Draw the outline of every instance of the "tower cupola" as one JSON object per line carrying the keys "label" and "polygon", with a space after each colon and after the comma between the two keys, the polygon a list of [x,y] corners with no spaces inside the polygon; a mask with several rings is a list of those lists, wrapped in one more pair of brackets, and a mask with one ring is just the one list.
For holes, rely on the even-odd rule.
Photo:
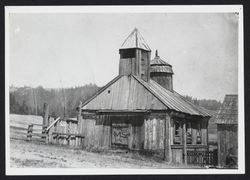
{"label": "tower cupola", "polygon": [[173,73],[172,66],[163,60],[162,60],[158,54],[158,52],[156,49],[155,57],[150,63],[150,78],[155,81],[163,87],[168,90],[173,91],[173,81],[172,77]]}
{"label": "tower cupola", "polygon": [[137,76],[142,79],[146,81],[148,81],[150,77],[150,62],[151,50],[140,33],[136,27],[132,32],[126,39],[119,50],[120,57],[119,68],[119,75],[129,75],[131,74]]}

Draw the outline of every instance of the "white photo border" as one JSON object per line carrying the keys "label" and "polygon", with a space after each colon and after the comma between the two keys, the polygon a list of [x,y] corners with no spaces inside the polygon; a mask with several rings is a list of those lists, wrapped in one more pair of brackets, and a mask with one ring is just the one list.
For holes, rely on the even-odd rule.
{"label": "white photo border", "polygon": [[[179,5],[163,6],[151,6],[146,6],[5,6],[5,93],[5,118],[5,139],[6,143],[5,145],[6,155],[5,153],[6,161],[6,175],[112,175],[141,174],[219,174],[245,174],[245,134],[244,130],[245,128],[244,119],[245,121],[244,112],[244,62],[243,57],[244,52],[243,41],[243,5],[187,5],[183,6]],[[233,12],[239,13],[238,40],[238,114],[239,123],[238,126],[238,169],[160,169],[123,169],[101,168],[90,168],[92,169],[84,168],[10,168],[10,159],[9,114],[9,54],[9,13],[31,13],[29,14],[37,13],[79,13],[235,13]]]}

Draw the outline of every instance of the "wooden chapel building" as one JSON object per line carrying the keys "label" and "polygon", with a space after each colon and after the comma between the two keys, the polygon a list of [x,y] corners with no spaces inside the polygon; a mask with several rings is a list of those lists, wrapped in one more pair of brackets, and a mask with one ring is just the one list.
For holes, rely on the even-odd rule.
{"label": "wooden chapel building", "polygon": [[131,150],[139,150],[161,152],[167,161],[179,163],[187,163],[187,151],[192,151],[196,150],[205,151],[208,149],[208,121],[210,117],[203,109],[197,107],[186,100],[173,89],[173,73],[172,66],[164,61],[159,57],[157,51],[155,57],[151,62],[151,50],[137,29],[135,28],[124,42],[119,50],[120,57],[119,68],[119,75],[102,88],[91,98],[82,104],[80,111],[81,117],[79,120],[79,132],[85,136],[84,147],[91,147],[103,149],[118,148],[125,148]]}

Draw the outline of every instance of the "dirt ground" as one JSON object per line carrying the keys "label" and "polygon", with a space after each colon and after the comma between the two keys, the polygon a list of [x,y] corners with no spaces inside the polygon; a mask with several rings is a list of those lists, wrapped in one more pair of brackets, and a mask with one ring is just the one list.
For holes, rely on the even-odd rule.
{"label": "dirt ground", "polygon": [[[36,168],[177,168],[187,168],[187,167],[180,165],[171,165],[162,160],[132,152],[121,151],[103,152],[91,152],[84,150],[78,149],[74,149],[69,147],[54,145],[47,145],[43,143],[33,142],[27,142],[27,141],[11,139],[10,142],[10,166],[14,168],[21,168],[25,167]],[[193,168],[189,166],[189,168]]]}
{"label": "dirt ground", "polygon": [[[43,142],[38,142],[38,140],[29,142],[25,140],[27,140],[27,130],[28,124],[33,123],[42,124],[42,117],[40,116],[22,115],[10,114],[10,166],[13,168],[195,168],[190,166],[179,165],[173,164],[169,164],[160,157],[157,158],[153,156],[143,155],[136,152],[129,152],[122,150],[113,150],[97,152],[80,149],[74,149],[67,146],[51,145],[47,145]],[[200,168],[196,166],[196,168]]]}

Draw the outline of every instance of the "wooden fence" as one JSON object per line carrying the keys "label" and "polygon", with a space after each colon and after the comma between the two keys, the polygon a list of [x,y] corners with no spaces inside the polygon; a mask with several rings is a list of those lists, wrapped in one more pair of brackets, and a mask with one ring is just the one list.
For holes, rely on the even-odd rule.
{"label": "wooden fence", "polygon": [[187,151],[187,163],[189,164],[196,165],[204,167],[205,166],[216,167],[218,164],[218,154],[217,150],[211,151],[199,151],[195,150],[193,151]]}
{"label": "wooden fence", "polygon": [[[43,134],[43,130],[44,128],[42,124],[30,124],[28,125],[27,134],[27,140],[30,141],[31,141],[32,137],[41,137],[44,141],[46,137],[46,135],[44,132]],[[34,132],[34,126],[43,127],[42,131],[38,132]]]}
{"label": "wooden fence", "polygon": [[[69,128],[73,125],[70,123],[66,123],[66,126],[64,128],[60,126],[60,122],[65,120],[59,117],[52,121],[47,126],[40,124],[29,124],[27,130],[27,140],[29,141],[33,140],[34,137],[39,137],[48,144],[48,143],[52,144],[56,144],[73,146],[78,147],[82,145],[82,142],[84,138],[84,136],[75,132],[77,130],[75,129],[71,129]],[[34,132],[34,127],[36,127],[37,126],[42,127],[40,132]],[[60,130],[63,128],[63,131]],[[65,123],[63,123],[64,124],[65,126]]]}

